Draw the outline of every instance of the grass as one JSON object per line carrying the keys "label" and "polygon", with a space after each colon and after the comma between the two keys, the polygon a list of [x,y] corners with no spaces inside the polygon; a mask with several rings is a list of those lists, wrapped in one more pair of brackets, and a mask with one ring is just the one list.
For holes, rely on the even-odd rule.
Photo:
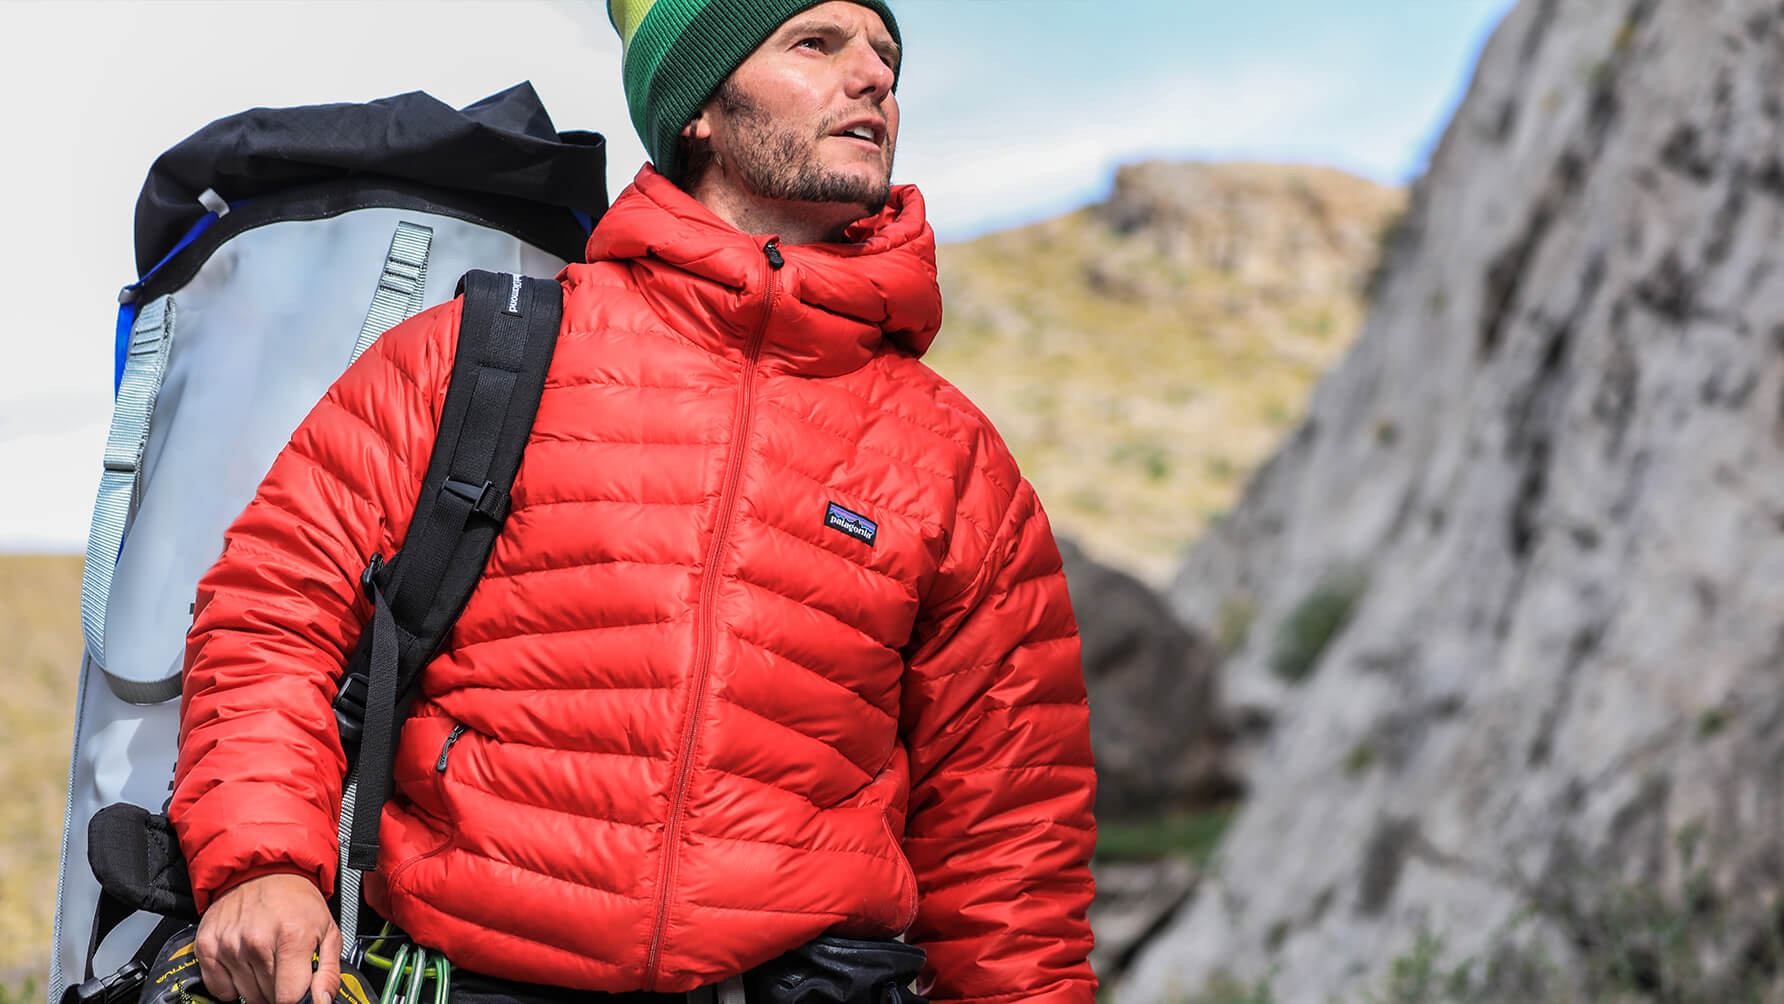
{"label": "grass", "polygon": [[0,1004],[41,1004],[41,994],[35,977],[28,976],[16,986],[9,986],[5,984],[0,984]]}
{"label": "grass", "polygon": [[[925,359],[992,418],[1061,530],[1095,542],[1097,553],[1154,583],[1163,582],[1211,514],[1231,508],[1251,473],[1291,430],[1316,379],[1353,343],[1364,313],[1363,280],[1374,260],[1378,233],[1403,202],[1402,194],[1323,169],[1264,165],[1200,165],[1207,188],[1238,209],[1228,218],[1152,221],[1122,232],[1095,208],[938,250],[946,313],[943,330]],[[1273,233],[1328,233],[1327,224],[1346,237],[1289,248],[1272,246]],[[1240,265],[1220,260],[1216,249],[1234,249]],[[1322,220],[1313,219],[1310,202],[1325,207]]]}
{"label": "grass", "polygon": [[1277,1004],[1270,979],[1266,978],[1253,982],[1241,981],[1223,973],[1212,978],[1201,993],[1185,999],[1181,1004]]}
{"label": "grass", "polygon": [[79,617],[81,558],[69,555],[0,556],[0,638],[6,639],[3,673],[8,689],[7,699],[0,702],[0,735],[7,737],[0,753],[0,790],[7,791],[11,810],[0,815],[0,971],[6,981],[39,971],[48,958],[57,885],[69,753],[81,648]]}
{"label": "grass", "polygon": [[1204,865],[1217,847],[1236,811],[1231,806],[1197,812],[1173,814],[1153,820],[1119,820],[1099,821],[1095,856],[1102,860],[1153,860],[1174,856],[1186,857],[1198,866]]}

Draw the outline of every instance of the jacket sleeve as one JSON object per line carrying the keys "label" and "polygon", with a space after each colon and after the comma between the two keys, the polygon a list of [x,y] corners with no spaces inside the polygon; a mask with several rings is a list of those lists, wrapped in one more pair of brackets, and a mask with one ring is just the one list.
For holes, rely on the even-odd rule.
{"label": "jacket sleeve", "polygon": [[425,472],[445,383],[449,378],[458,312],[455,302],[424,312],[386,333],[332,386],[295,432],[246,508],[227,532],[221,557],[198,583],[193,624],[187,637],[179,752],[169,813],[188,861],[198,907],[205,910],[216,895],[248,879],[280,871],[308,876],[325,895],[332,893],[338,857],[336,827],[345,763],[331,706],[340,673],[371,610],[358,589],[360,576],[373,552],[391,553],[406,527]]}
{"label": "jacket sleeve", "polygon": [[1091,1004],[1097,983],[1086,958],[1093,942],[1086,915],[1094,891],[1088,864],[1094,841],[1094,776],[1077,631],[1055,542],[1031,486],[1022,481],[976,566],[954,570],[968,584],[952,599],[927,612],[906,674],[901,724],[912,755],[913,783],[904,847],[918,879],[920,908],[907,938],[929,952],[928,995],[935,1001],[1037,1001]]}

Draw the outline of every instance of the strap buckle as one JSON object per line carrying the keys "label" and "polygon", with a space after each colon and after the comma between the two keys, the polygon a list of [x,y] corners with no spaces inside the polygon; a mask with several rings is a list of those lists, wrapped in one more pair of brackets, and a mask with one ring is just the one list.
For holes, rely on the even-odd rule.
{"label": "strap buckle", "polygon": [[338,729],[344,751],[356,750],[361,742],[366,716],[369,679],[363,672],[354,672],[343,677],[333,704]]}
{"label": "strap buckle", "polygon": [[508,494],[488,480],[480,486],[467,482],[448,479],[441,485],[443,490],[471,503],[473,512],[497,523],[504,521],[509,510],[510,500]]}
{"label": "strap buckle", "polygon": [[110,976],[90,978],[77,986],[70,987],[64,992],[62,1004],[121,1004],[138,996],[148,974],[147,967],[141,962],[133,960]]}

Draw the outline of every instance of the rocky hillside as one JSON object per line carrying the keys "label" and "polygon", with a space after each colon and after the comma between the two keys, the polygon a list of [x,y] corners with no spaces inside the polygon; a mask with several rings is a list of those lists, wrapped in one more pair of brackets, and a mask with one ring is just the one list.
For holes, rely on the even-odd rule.
{"label": "rocky hillside", "polygon": [[1269,727],[1241,763],[1252,793],[1192,905],[1143,953],[1120,1000],[1737,1001],[1784,1000],[1784,523],[1784,9],[1774,0],[1523,0],[1499,27],[1394,240],[1364,334],[1315,394],[1305,422],[1180,569],[1171,600],[1189,621],[1247,625],[1221,681],[1230,702]]}
{"label": "rocky hillside", "polygon": [[1244,480],[1294,426],[1314,381],[1351,343],[1362,319],[1363,291],[1384,235],[1403,204],[1403,194],[1328,168],[1250,164],[1147,163],[1120,170],[1108,201],[1050,221],[942,248],[938,255],[946,309],[945,328],[927,359],[992,417],[1039,491],[1057,527],[1083,541],[1091,552],[1160,585],[1207,520],[1233,503]]}

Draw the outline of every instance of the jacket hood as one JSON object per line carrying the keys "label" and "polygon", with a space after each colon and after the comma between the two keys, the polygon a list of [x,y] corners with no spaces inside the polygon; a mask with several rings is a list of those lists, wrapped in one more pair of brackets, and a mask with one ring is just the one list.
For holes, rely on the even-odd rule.
{"label": "jacket hood", "polygon": [[[885,209],[852,224],[845,233],[851,242],[779,245],[785,264],[775,275],[775,325],[769,333],[767,351],[801,372],[820,374],[844,371],[864,364],[886,338],[919,357],[930,346],[941,324],[941,297],[936,275],[934,234],[926,220],[923,197],[913,185],[894,186]],[[743,234],[646,164],[598,224],[587,245],[588,262],[616,261],[643,271],[639,286],[671,313],[686,312],[732,335],[755,330],[771,285],[763,246],[777,235]],[[682,273],[679,283],[661,272]]]}

